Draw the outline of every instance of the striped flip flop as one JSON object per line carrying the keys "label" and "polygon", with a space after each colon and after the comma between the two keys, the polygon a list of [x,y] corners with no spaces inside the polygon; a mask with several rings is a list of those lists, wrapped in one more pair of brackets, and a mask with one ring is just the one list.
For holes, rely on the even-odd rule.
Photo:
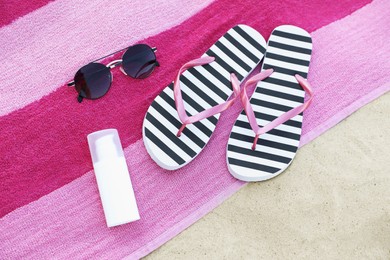
{"label": "striped flip flop", "polygon": [[[308,72],[312,49],[312,41],[310,35],[303,29],[289,25],[285,25],[275,28],[270,37],[262,67],[261,73],[248,80],[241,93],[241,98],[244,108],[233,126],[227,145],[227,163],[229,171],[235,178],[246,181],[260,181],[269,179],[276,176],[285,170],[293,160],[299,145],[303,115],[303,111],[310,105],[312,93],[311,88],[306,79]],[[258,83],[250,101],[246,94],[246,87]],[[310,97],[304,102],[305,92]],[[239,84],[237,80],[233,80],[234,85]]]}
{"label": "striped flip flop", "polygon": [[262,60],[265,50],[266,42],[259,32],[246,25],[238,25],[231,29],[224,35],[199,59],[194,60],[184,65],[180,70],[175,81],[163,90],[155,99],[147,111],[143,124],[143,138],[145,146],[152,159],[163,169],[174,170],[183,167],[195,158],[207,144],[215,128],[219,118],[219,113],[228,108],[234,100],[227,101],[232,94],[239,95],[239,89],[232,90],[230,73],[234,72],[240,82],[244,80]]}

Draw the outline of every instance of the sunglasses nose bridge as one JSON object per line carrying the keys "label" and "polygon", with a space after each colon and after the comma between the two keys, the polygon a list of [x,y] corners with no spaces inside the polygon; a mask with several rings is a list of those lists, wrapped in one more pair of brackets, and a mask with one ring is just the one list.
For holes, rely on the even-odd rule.
{"label": "sunglasses nose bridge", "polygon": [[105,66],[109,68],[112,69],[121,64],[122,64],[122,59],[118,59],[120,60],[116,60],[112,61]]}

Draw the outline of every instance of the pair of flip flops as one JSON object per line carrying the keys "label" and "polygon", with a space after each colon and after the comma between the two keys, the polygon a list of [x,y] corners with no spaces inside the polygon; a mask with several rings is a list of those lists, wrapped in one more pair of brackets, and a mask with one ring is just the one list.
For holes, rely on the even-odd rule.
{"label": "pair of flip flops", "polygon": [[[227,163],[229,171],[235,178],[246,181],[259,181],[269,179],[276,176],[288,167],[295,155],[299,145],[303,115],[303,111],[310,105],[312,93],[311,87],[306,80],[311,56],[312,42],[310,35],[303,29],[289,25],[280,26],[274,29],[267,44],[261,34],[251,27],[244,25],[237,25],[220,38],[202,57],[184,64],[178,73],[176,79],[157,96],[147,111],[143,125],[143,138],[145,146],[152,159],[162,168],[170,170],[179,169],[193,160],[202,150],[208,142],[216,126],[221,112],[229,108],[235,100],[240,100],[244,108],[234,124],[227,145]],[[257,66],[263,60],[261,72],[248,79],[244,86],[239,86]],[[246,87],[257,85],[251,98],[247,96]],[[310,97],[305,100],[305,92]]]}

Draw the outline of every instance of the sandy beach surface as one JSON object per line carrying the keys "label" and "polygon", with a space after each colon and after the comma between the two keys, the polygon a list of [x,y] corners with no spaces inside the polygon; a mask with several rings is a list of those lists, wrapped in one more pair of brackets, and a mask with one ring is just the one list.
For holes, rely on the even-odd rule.
{"label": "sandy beach surface", "polygon": [[294,161],[286,171],[277,177],[266,182],[252,183],[246,186],[200,220],[145,258],[149,260],[156,259],[390,259],[390,91],[376,100],[365,106],[319,137],[299,150]]}

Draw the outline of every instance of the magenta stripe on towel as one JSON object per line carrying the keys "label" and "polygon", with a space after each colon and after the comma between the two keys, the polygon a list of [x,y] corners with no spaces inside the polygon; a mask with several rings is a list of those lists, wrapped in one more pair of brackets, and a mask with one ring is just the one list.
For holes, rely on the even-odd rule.
{"label": "magenta stripe on towel", "polygon": [[111,0],[95,1],[57,0],[27,15],[7,26],[0,28],[0,42],[1,50],[0,55],[2,76],[0,90],[0,116],[9,113],[39,99],[55,90],[71,79],[78,68],[88,62],[117,50],[128,46],[149,36],[157,34],[181,23],[209,4],[212,0],[187,0],[183,1],[171,0],[163,0],[147,1],[139,0],[133,1],[117,0],[114,5]]}
{"label": "magenta stripe on towel", "polygon": [[22,5],[20,0],[7,0],[1,2],[0,15],[0,27],[1,27],[8,24],[17,19],[33,11],[42,7],[50,2],[50,0],[42,0],[24,1],[23,1]]}
{"label": "magenta stripe on towel", "polygon": [[[206,148],[192,163],[178,171],[167,172],[158,167],[149,157],[144,148],[141,140],[129,146],[125,151],[141,215],[140,221],[111,229],[106,228],[92,171],[34,202],[18,209],[4,217],[0,221],[0,235],[1,247],[0,258],[18,258],[27,255],[32,258],[54,257],[59,258],[90,258],[97,255],[101,258],[142,257],[162,244],[202,216],[243,184],[232,178],[226,168],[225,158],[226,142],[232,125],[241,109],[238,103],[232,107],[232,111],[222,115],[215,134]],[[314,51],[310,77],[316,99],[314,106],[305,112],[303,143],[314,138],[362,105],[390,89],[390,75],[384,72],[390,68],[390,46],[386,45],[376,48],[374,42],[386,43],[390,41],[390,35],[382,32],[390,23],[385,10],[386,0],[378,0],[347,17],[313,32]],[[356,53],[366,57],[364,68],[355,57]],[[333,76],[330,84],[323,81],[329,75]],[[381,64],[382,68],[375,70],[377,64]],[[339,62],[335,69],[330,65]],[[334,98],[329,101],[329,95]]]}
{"label": "magenta stripe on towel", "polygon": [[[86,142],[86,135],[93,131],[110,127],[118,129],[124,146],[130,145],[141,137],[141,123],[147,108],[157,93],[171,81],[181,64],[199,56],[231,27],[238,23],[246,23],[256,28],[267,38],[273,28],[281,24],[281,18],[285,22],[299,25],[311,31],[348,14],[352,10],[361,7],[367,0],[354,1],[353,3],[344,3],[340,1],[331,6],[322,2],[311,6],[311,0],[301,1],[293,6],[293,10],[286,9],[283,3],[271,5],[260,5],[257,0],[239,3],[219,1],[213,4],[179,26],[146,40],[146,42],[159,48],[157,55],[162,64],[151,77],[145,80],[134,80],[114,71],[114,81],[112,87],[106,96],[100,100],[92,102],[86,101],[81,104],[76,102],[74,89],[63,87],[24,108],[0,118],[1,154],[0,163],[3,167],[0,175],[3,180],[0,184],[0,196],[1,202],[0,217],[17,208],[37,199],[71,181],[92,169],[90,158]],[[272,20],[269,13],[277,13]],[[63,70],[52,70],[53,75]],[[227,14],[230,18],[223,22]],[[51,81],[49,86],[56,85]],[[101,32],[96,30],[95,36]],[[315,13],[321,11],[321,16]],[[245,11],[246,17],[241,16]],[[13,76],[18,71],[13,71]]]}

